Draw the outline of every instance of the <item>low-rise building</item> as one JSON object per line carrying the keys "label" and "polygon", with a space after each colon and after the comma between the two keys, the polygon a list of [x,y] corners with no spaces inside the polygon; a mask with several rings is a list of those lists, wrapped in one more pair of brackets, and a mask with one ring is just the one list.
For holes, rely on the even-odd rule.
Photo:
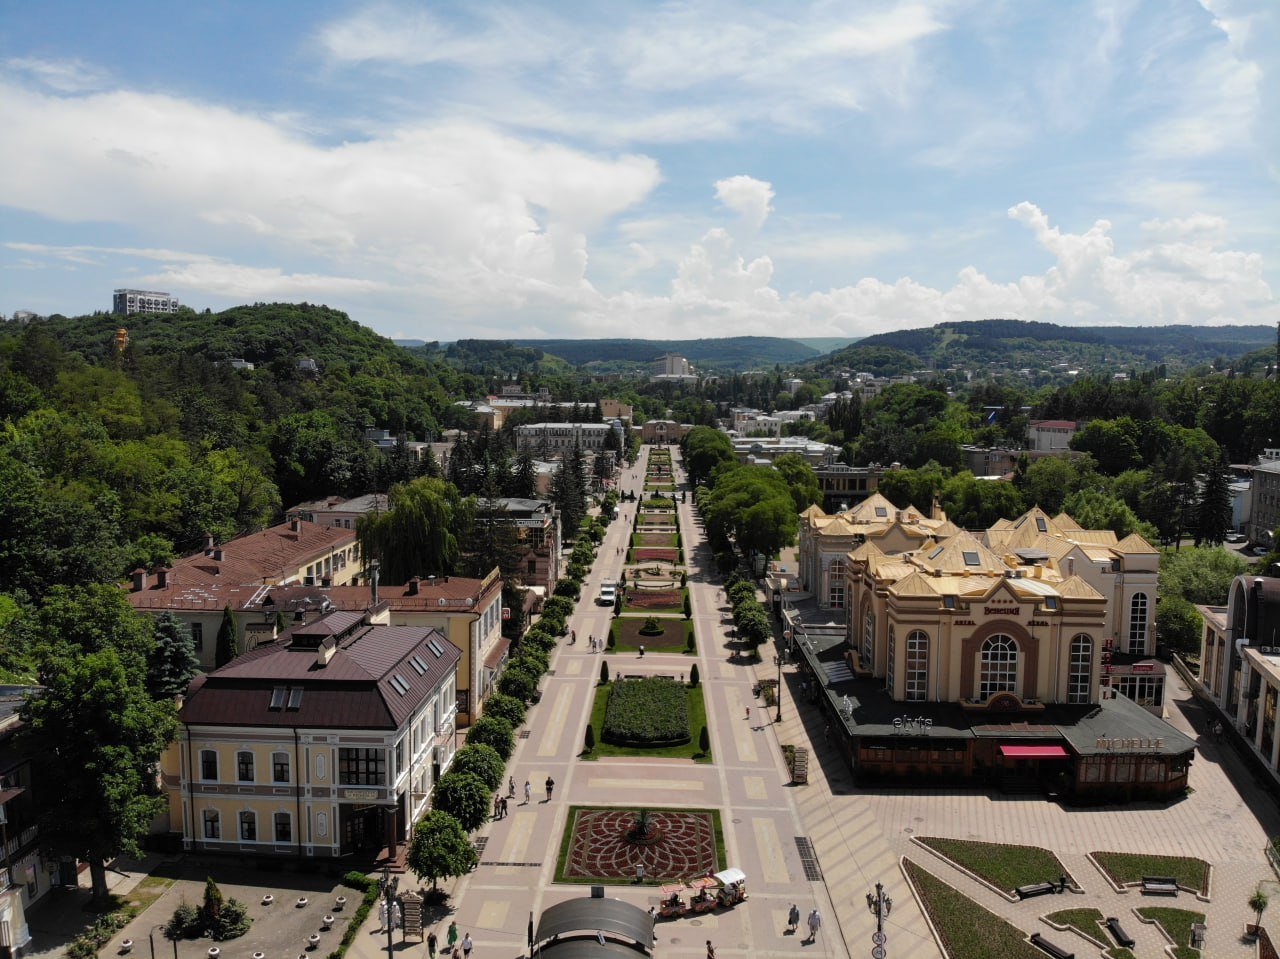
{"label": "low-rise building", "polygon": [[618,449],[625,448],[625,431],[619,419],[604,423],[561,422],[555,423],[524,424],[516,427],[516,445],[519,452],[528,451],[544,459],[560,456],[576,447],[584,451],[601,451],[609,448],[611,433]]}
{"label": "low-rise building", "polygon": [[668,444],[680,442],[692,427],[672,420],[649,420],[640,427],[641,442],[648,444]]}
{"label": "low-rise building", "polygon": [[1077,431],[1079,425],[1076,421],[1058,420],[1031,421],[1028,431],[1029,446],[1033,450],[1041,452],[1059,452],[1070,448],[1070,441]]}
{"label": "low-rise building", "polygon": [[357,497],[331,496],[318,500],[301,503],[287,510],[285,515],[289,519],[298,518],[322,526],[330,526],[354,531],[360,518],[370,513],[386,512],[389,508],[389,499],[386,494],[368,493]]}
{"label": "low-rise building", "polygon": [[1270,456],[1280,451],[1267,450],[1258,464],[1254,467],[1251,492],[1247,533],[1250,542],[1269,548],[1275,548],[1275,530],[1280,527],[1280,456]]}
{"label": "low-rise building", "polygon": [[523,585],[534,590],[543,598],[551,595],[559,579],[561,543],[560,515],[553,503],[546,500],[506,497],[494,501],[515,525],[522,546],[521,565]]}
{"label": "low-rise building", "polygon": [[452,760],[456,738],[456,673],[462,652],[433,628],[372,625],[362,613],[335,612],[297,627],[193,682],[179,712],[183,730],[162,763],[172,823],[188,850],[298,859],[364,858],[380,849],[394,850],[409,839],[414,822],[426,811],[432,786]]}

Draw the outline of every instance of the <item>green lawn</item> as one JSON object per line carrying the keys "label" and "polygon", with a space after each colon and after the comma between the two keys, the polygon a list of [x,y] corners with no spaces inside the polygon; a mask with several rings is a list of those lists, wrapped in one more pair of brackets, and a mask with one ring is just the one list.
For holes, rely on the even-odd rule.
{"label": "green lawn", "polygon": [[1091,853],[1092,857],[1117,884],[1123,885],[1141,882],[1143,876],[1174,876],[1180,886],[1206,893],[1209,879],[1209,863],[1196,858],[1095,851]]}
{"label": "green lawn", "polygon": [[1099,946],[1105,946],[1107,941],[1099,924],[1103,921],[1104,915],[1096,908],[1072,908],[1058,911],[1044,916],[1050,922],[1071,927]]}
{"label": "green lawn", "polygon": [[919,836],[920,842],[1001,889],[1011,894],[1017,886],[1050,881],[1057,882],[1062,875],[1071,878],[1065,867],[1057,857],[1047,850],[1038,847]]}
{"label": "green lawn", "polygon": [[678,534],[674,532],[640,532],[632,534],[630,547],[663,547],[674,548],[678,546],[677,540]]}
{"label": "green lawn", "polygon": [[642,636],[639,632],[646,616],[624,616],[611,620],[610,631],[615,643],[613,650],[606,648],[606,653],[638,653],[639,645],[643,644],[648,652],[679,652],[691,655],[696,651],[696,641],[691,651],[688,645],[688,638],[695,635],[692,620],[665,618],[659,620],[666,630],[659,636]]}
{"label": "green lawn", "polygon": [[706,763],[713,762],[710,754],[702,754],[699,744],[701,727],[707,725],[705,704],[701,687],[686,687],[688,716],[691,735],[690,743],[677,746],[651,748],[615,746],[603,742],[601,737],[611,684],[597,686],[590,721],[595,734],[596,746],[590,754],[582,753],[578,758],[590,760],[611,756],[679,758]]}
{"label": "green lawn", "polygon": [[1031,945],[1023,932],[934,876],[908,858],[903,864],[919,895],[921,907],[928,915],[945,945],[945,952],[952,959],[1043,959],[1044,954]]}
{"label": "green lawn", "polygon": [[1189,959],[1200,956],[1199,950],[1193,949],[1189,946],[1192,924],[1205,922],[1205,915],[1198,912],[1168,907],[1140,907],[1136,911],[1143,918],[1158,923],[1180,951],[1179,956],[1185,955]]}

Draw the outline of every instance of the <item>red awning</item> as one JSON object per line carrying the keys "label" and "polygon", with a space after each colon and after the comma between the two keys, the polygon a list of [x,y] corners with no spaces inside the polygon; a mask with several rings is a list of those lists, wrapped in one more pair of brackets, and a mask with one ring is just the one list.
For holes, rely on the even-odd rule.
{"label": "red awning", "polygon": [[511,640],[505,637],[501,637],[494,645],[493,649],[487,654],[484,660],[485,667],[492,670],[496,670],[504,660],[511,644]]}
{"label": "red awning", "polygon": [[1025,759],[1030,758],[1067,758],[1068,754],[1063,747],[1056,745],[1011,745],[1001,744],[999,748],[1002,755],[1011,758]]}

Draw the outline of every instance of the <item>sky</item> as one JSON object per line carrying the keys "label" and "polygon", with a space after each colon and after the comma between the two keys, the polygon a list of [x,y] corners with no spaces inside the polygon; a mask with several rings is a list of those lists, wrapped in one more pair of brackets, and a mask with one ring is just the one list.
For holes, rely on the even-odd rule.
{"label": "sky", "polygon": [[1280,4],[1275,0],[793,0],[789,4],[734,2],[292,2],[41,2],[0,8],[0,124],[8,144],[0,170],[0,311],[76,314],[108,309],[116,286],[169,291],[197,310],[265,301],[328,303],[388,336],[426,339],[564,337],[858,336],[949,321],[1009,317],[1080,325],[1280,323]]}

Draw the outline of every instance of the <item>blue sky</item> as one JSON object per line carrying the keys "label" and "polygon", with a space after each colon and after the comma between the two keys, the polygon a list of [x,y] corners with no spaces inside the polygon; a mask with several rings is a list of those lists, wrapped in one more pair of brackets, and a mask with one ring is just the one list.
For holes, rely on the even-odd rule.
{"label": "blue sky", "polygon": [[261,3],[76,3],[47,0],[0,13],[0,119],[9,146],[0,183],[0,310],[75,313],[107,308],[114,286],[168,290],[196,308],[275,300],[325,302],[388,335],[450,340],[463,336],[849,336],[1000,315],[1073,324],[1274,323],[1280,320],[1280,5],[1273,0],[1086,1],[940,0],[749,3]]}

